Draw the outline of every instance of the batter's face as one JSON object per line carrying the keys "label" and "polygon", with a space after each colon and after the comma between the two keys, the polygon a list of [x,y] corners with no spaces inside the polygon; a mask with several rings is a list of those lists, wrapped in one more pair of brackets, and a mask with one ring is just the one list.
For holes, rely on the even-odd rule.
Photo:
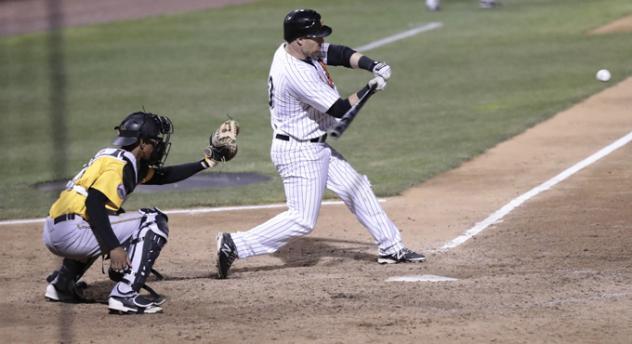
{"label": "batter's face", "polygon": [[321,47],[324,42],[324,38],[320,37],[306,37],[301,39],[301,49],[303,53],[306,57],[310,57],[315,58],[319,57]]}

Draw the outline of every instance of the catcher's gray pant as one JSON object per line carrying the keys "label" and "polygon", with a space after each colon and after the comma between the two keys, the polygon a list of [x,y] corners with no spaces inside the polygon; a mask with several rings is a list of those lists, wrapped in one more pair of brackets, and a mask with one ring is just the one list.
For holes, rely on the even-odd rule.
{"label": "catcher's gray pant", "polygon": [[272,161],[283,180],[288,210],[246,232],[238,232],[231,235],[237,249],[238,257],[243,258],[256,255],[273,253],[288,242],[291,238],[307,235],[312,231],[316,223],[325,189],[330,189],[338,195],[360,222],[369,232],[378,246],[380,254],[392,254],[403,248],[399,231],[393,222],[387,216],[376,197],[366,176],[360,174],[336,151],[326,143],[299,142],[292,139],[288,141],[273,139],[271,150]]}
{"label": "catcher's gray pant", "polygon": [[[156,221],[157,213],[139,212],[135,213],[125,213],[119,216],[109,216],[112,228],[119,242],[127,244],[127,249],[132,265],[122,281],[118,282],[112,290],[112,295],[122,296],[138,290],[148,275],[154,262],[162,247],[166,243],[168,232],[166,225],[166,216],[164,221]],[[46,220],[43,231],[43,241],[47,248],[56,255],[82,262],[88,262],[92,261],[102,254],[98,243],[88,223],[79,216],[75,216],[75,218],[55,224],[49,216]],[[143,254],[143,250],[152,250],[152,255]],[[145,241],[146,236],[149,240]],[[143,275],[139,276],[140,271]]]}
{"label": "catcher's gray pant", "polygon": [[[43,237],[44,243],[49,250],[56,255],[67,258],[83,261],[89,258],[95,258],[101,255],[101,250],[88,222],[76,215],[75,218],[70,220],[64,221],[54,224],[52,219],[48,217],[45,222],[44,226]],[[133,233],[139,229],[143,213],[125,213],[119,216],[108,216],[117,239],[122,243],[130,239]]]}

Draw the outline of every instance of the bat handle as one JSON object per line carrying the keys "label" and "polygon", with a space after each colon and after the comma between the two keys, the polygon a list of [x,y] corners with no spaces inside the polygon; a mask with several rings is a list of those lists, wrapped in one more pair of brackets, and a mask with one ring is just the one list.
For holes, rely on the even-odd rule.
{"label": "bat handle", "polygon": [[[343,118],[334,128],[330,130],[329,135],[335,139],[339,138],[344,132],[348,128],[349,123],[352,119]],[[356,114],[370,96],[376,92],[377,84],[375,84],[370,87],[368,91],[360,100],[358,104],[356,104]]]}
{"label": "bat handle", "polygon": [[368,93],[375,93],[377,88],[377,84],[373,84],[370,88]]}

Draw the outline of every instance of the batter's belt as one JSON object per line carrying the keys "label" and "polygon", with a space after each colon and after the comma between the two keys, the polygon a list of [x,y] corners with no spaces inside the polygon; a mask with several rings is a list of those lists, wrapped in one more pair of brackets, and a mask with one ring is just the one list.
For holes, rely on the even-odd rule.
{"label": "batter's belt", "polygon": [[[324,135],[304,141],[297,140],[297,141],[302,142],[306,142],[308,141],[314,143],[321,143],[325,142],[327,138],[327,134],[324,134]],[[275,137],[277,139],[285,141],[290,141],[290,137],[286,135],[280,134],[276,134]]]}

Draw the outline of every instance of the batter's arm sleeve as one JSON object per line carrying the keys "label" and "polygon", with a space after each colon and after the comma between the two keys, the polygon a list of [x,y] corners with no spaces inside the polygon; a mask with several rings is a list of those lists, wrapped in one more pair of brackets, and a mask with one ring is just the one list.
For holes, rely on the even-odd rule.
{"label": "batter's arm sleeve", "polygon": [[339,66],[341,65],[350,68],[356,69],[360,68],[372,72],[374,67],[378,62],[347,46],[324,43],[321,48],[321,55],[325,57],[324,62],[328,65],[335,66]]}
{"label": "batter's arm sleeve", "polygon": [[352,56],[356,53],[356,51],[346,46],[330,44],[327,51],[327,55],[326,64],[333,66],[344,66],[348,68],[352,68],[351,60]]}
{"label": "batter's arm sleeve", "polygon": [[205,169],[202,163],[203,160],[199,160],[201,161],[189,163],[165,167],[159,168],[154,169],[154,172],[150,179],[143,182],[144,184],[153,185],[159,185],[172,183],[180,181],[185,179]]}
{"label": "batter's arm sleeve", "polygon": [[349,98],[345,99],[340,98],[328,109],[326,113],[331,116],[338,118],[342,118],[347,111],[351,108],[351,104]]}
{"label": "batter's arm sleeve", "polygon": [[88,216],[88,222],[101,249],[102,254],[106,254],[116,247],[121,246],[111,226],[106,210],[106,203],[108,202],[108,198],[100,191],[89,187],[86,202],[86,208]]}
{"label": "batter's arm sleeve", "polygon": [[358,103],[361,98],[367,93],[369,92],[370,88],[368,84],[361,89],[347,98],[345,99],[340,98],[327,110],[327,114],[334,117],[338,118],[342,118],[349,109],[353,106]]}

